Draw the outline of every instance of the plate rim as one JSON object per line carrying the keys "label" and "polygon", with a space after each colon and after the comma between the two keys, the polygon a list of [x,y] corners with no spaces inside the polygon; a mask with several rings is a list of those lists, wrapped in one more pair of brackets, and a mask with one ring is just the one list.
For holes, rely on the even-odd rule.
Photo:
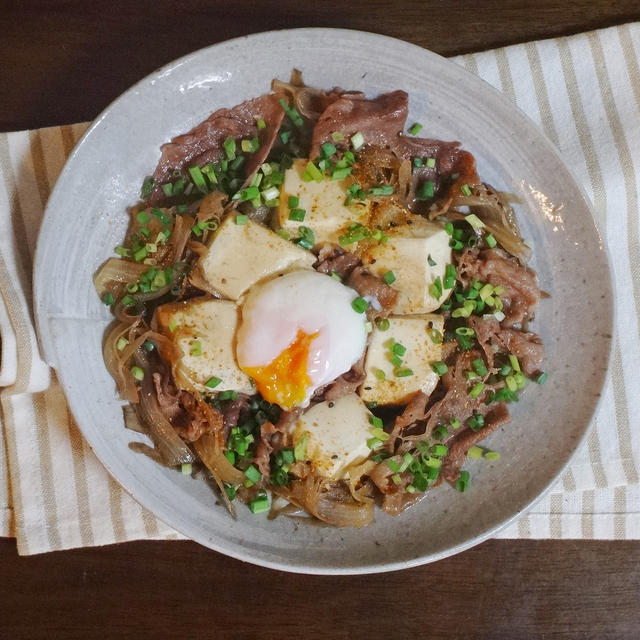
{"label": "plate rim", "polygon": [[[393,47],[405,47],[412,53],[437,59],[465,77],[468,82],[481,84],[508,108],[518,114],[521,120],[544,142],[547,152],[553,154],[567,172],[584,205],[589,212],[598,243],[604,255],[611,295],[609,332],[611,336],[598,397],[594,405],[588,422],[559,470],[536,496],[524,505],[522,509],[501,522],[457,545],[437,552],[409,559],[347,567],[304,564],[289,564],[253,556],[250,549],[244,554],[225,548],[225,541],[184,532],[179,523],[172,522],[170,518],[158,518],[187,538],[215,551],[242,561],[271,569],[309,575],[360,575],[389,572],[424,565],[464,551],[489,539],[529,510],[549,493],[583,447],[594,425],[594,419],[603,404],[608,375],[611,367],[616,332],[617,300],[610,250],[599,227],[592,203],[571,167],[566,163],[561,153],[540,127],[514,103],[489,83],[459,64],[430,50],[398,38],[364,30],[320,27],[302,27],[293,29],[281,29],[257,32],[229,39],[192,51],[157,68],[133,84],[106,106],[87,128],[70,153],[51,193],[44,211],[35,252],[32,279],[32,295],[37,342],[44,360],[55,370],[72,413],[74,403],[66,394],[65,376],[58,369],[53,341],[50,331],[45,325],[49,319],[41,305],[42,296],[40,295],[43,266],[42,236],[46,234],[51,218],[48,214],[49,204],[71,170],[72,162],[94,130],[98,128],[106,116],[140,86],[213,49],[232,46],[238,43],[277,36],[286,38],[290,34],[323,34],[327,36],[367,38],[373,41],[385,42]],[[136,497],[111,470],[93,446],[92,441],[77,422],[82,435],[102,465],[123,490],[139,504],[155,516],[159,509],[147,506],[143,498]]]}

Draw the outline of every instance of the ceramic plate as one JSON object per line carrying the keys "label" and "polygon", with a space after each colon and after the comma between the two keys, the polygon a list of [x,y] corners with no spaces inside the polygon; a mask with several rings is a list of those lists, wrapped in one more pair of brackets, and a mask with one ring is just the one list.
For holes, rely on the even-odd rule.
{"label": "ceramic plate", "polygon": [[[102,113],[75,148],[51,196],[40,235],[35,276],[37,322],[44,354],[59,376],[79,427],[102,463],[132,496],[166,523],[202,544],[239,559],[284,570],[311,573],[363,573],[398,569],[432,561],[460,551],[486,539],[528,507],[552,485],[584,439],[603,384],[612,330],[612,290],[606,253],[585,196],[551,144],[528,119],[488,85],[451,62],[418,47],[388,37],[346,30],[304,29],[259,34],[226,42],[191,54],[158,70],[131,88]],[[400,88],[410,93],[410,122],[422,122],[426,137],[460,140],[475,156],[482,179],[519,197],[517,211],[524,237],[532,244],[541,286],[551,296],[540,304],[535,326],[547,345],[549,381],[542,387],[529,388],[513,411],[513,422],[491,436],[487,444],[501,453],[500,461],[471,461],[472,487],[464,495],[445,485],[396,519],[379,512],[373,525],[364,530],[342,530],[300,523],[284,517],[271,521],[240,508],[238,520],[232,520],[204,478],[193,479],[162,467],[128,449],[136,435],[124,428],[120,405],[100,354],[103,332],[112,318],[93,290],[92,275],[124,237],[127,222],[126,207],[137,200],[142,179],[154,170],[162,143],[196,125],[217,108],[228,107],[268,91],[272,77],[287,79],[293,66],[302,70],[307,84],[325,88],[336,86],[364,91],[369,96]]]}

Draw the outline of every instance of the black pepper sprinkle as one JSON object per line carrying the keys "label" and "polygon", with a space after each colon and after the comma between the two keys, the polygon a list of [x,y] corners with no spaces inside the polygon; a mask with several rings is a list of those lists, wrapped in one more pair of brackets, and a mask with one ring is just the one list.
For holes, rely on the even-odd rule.
{"label": "black pepper sprinkle", "polygon": [[329,402],[328,405],[329,408],[333,408],[335,405],[335,403],[333,402]]}

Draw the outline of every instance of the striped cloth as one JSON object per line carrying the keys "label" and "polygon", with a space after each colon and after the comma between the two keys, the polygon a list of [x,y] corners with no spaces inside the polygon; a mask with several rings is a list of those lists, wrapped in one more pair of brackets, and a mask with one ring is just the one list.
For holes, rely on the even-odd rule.
{"label": "striped cloth", "polygon": [[[640,394],[633,393],[635,368],[640,359],[638,316],[640,309],[640,264],[638,183],[640,173],[640,23],[570,37],[526,44],[453,59],[495,86],[529,115],[558,147],[594,203],[600,227],[609,243],[617,286],[617,330],[611,375],[589,440],[556,487],[539,505],[498,534],[502,538],[561,538],[640,539],[640,432],[631,430],[640,417]],[[0,237],[0,329],[2,337],[0,376],[3,436],[0,440],[0,535],[16,536],[21,554],[147,538],[164,539],[181,537],[135,503],[109,476],[87,446],[72,419],[58,381],[39,358],[31,314],[31,268],[39,224],[48,195],[70,151],[87,124],[0,134],[0,214],[5,232]]]}

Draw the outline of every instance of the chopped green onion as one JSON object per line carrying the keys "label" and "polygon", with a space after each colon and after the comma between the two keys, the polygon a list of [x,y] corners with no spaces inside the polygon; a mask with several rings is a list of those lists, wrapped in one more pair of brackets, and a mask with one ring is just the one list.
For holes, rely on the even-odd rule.
{"label": "chopped green onion", "polygon": [[519,362],[516,356],[512,354],[509,354],[509,360],[513,369],[514,372],[521,372],[521,370]]}
{"label": "chopped green onion", "polygon": [[402,364],[402,359],[398,356],[392,353],[391,352],[389,359],[393,365],[394,364],[396,367],[400,367]]}
{"label": "chopped green onion", "polygon": [[408,377],[414,375],[413,371],[409,368],[404,368],[406,369],[400,369],[396,371],[395,372],[395,376],[398,377]]}
{"label": "chopped green onion", "polygon": [[392,284],[396,279],[394,272],[390,270],[385,273],[384,272],[383,279],[384,283],[388,285]]}
{"label": "chopped green onion", "polygon": [[256,484],[261,479],[261,475],[258,469],[252,464],[244,471],[244,475],[251,484],[249,486]]}
{"label": "chopped green onion", "polygon": [[202,354],[202,345],[200,340],[194,340],[191,347],[190,351],[190,355],[196,357],[201,356]]}
{"label": "chopped green onion", "polygon": [[254,137],[250,139],[245,139],[241,141],[241,148],[243,152],[248,153],[253,153],[259,149],[259,141],[257,137]]}
{"label": "chopped green onion", "polygon": [[448,235],[452,236],[454,231],[454,227],[452,223],[451,222],[447,222],[446,224],[445,222],[445,230]]}
{"label": "chopped green onion", "polygon": [[432,447],[431,450],[434,456],[443,457],[447,454],[448,449],[445,445],[437,444]]}
{"label": "chopped green onion", "polygon": [[483,382],[479,382],[475,384],[471,390],[468,395],[472,398],[476,398],[481,394],[484,389],[484,384]]}
{"label": "chopped green onion", "polygon": [[479,431],[484,425],[484,416],[481,414],[474,414],[466,420],[466,424],[474,431]]}
{"label": "chopped green onion", "polygon": [[[465,216],[465,220],[471,225],[474,230],[478,230],[484,227],[485,225],[478,217],[478,216],[474,214],[470,214]],[[469,193],[465,195],[470,195]]]}
{"label": "chopped green onion", "polygon": [[433,430],[432,435],[434,439],[439,440],[443,440],[448,434],[448,429],[443,425],[437,425],[435,429]]}
{"label": "chopped green onion", "polygon": [[419,168],[423,166],[423,159],[419,157],[415,157],[413,160],[413,166],[417,168]]}
{"label": "chopped green onion", "polygon": [[500,455],[498,452],[492,451],[488,451],[484,453],[484,458],[488,460],[496,460],[500,459]]}
{"label": "chopped green onion", "polygon": [[321,145],[321,147],[322,153],[325,158],[329,158],[335,154],[336,152],[336,148],[334,144],[330,142],[326,142]]}
{"label": "chopped green onion", "polygon": [[295,243],[305,249],[310,250],[312,249],[315,243],[315,239],[314,232],[309,228],[302,225],[298,228],[300,235],[295,241]]}
{"label": "chopped green onion", "polygon": [[233,160],[236,156],[236,143],[234,139],[228,136],[223,143],[224,148],[226,156],[229,160]]}
{"label": "chopped green onion", "polygon": [[481,358],[477,358],[472,361],[472,368],[478,375],[483,376],[489,374],[485,364],[484,360]]}
{"label": "chopped green onion", "polygon": [[334,170],[331,174],[331,180],[342,180],[346,178],[351,175],[352,169],[351,167],[346,167],[344,168],[338,168]]}
{"label": "chopped green onion", "polygon": [[289,196],[288,201],[288,207],[291,209],[297,208],[299,205],[299,198],[296,196]]}
{"label": "chopped green onion", "polygon": [[450,289],[455,286],[456,276],[456,270],[454,264],[447,264],[445,270],[445,274],[443,284],[444,289]]}
{"label": "chopped green onion", "polygon": [[407,492],[412,494],[416,492],[416,487],[412,484],[410,484],[406,486],[406,490]]}
{"label": "chopped green onion", "polygon": [[323,174],[313,162],[309,161],[306,166],[305,170],[303,174],[303,180],[307,182],[314,181],[318,183],[322,182],[324,178]]}
{"label": "chopped green onion", "polygon": [[352,308],[358,313],[364,313],[368,305],[366,301],[361,297],[356,297],[351,303]]}
{"label": "chopped green onion", "polygon": [[388,459],[386,462],[390,469],[395,473],[396,473],[400,470],[400,466],[397,462],[392,459]]}
{"label": "chopped green onion", "polygon": [[356,132],[351,138],[351,143],[354,150],[358,150],[359,149],[363,146],[365,141],[364,138],[363,134],[360,132]]}
{"label": "chopped green onion", "polygon": [[131,257],[131,250],[122,246],[119,246],[114,249],[115,253],[121,256],[122,257]]}
{"label": "chopped green onion", "polygon": [[429,289],[430,295],[437,300],[442,296],[443,289],[442,288],[442,283],[439,275],[430,286]]}
{"label": "chopped green onion", "polygon": [[205,194],[208,193],[208,188],[203,174],[201,170],[198,166],[194,166],[189,168],[188,170],[193,182],[200,192]]}
{"label": "chopped green onion", "polygon": [[134,257],[135,261],[139,262],[146,258],[148,254],[146,248],[142,247],[134,253]]}
{"label": "chopped green onion", "polygon": [[442,344],[444,338],[443,337],[442,333],[438,330],[434,328],[433,328],[428,331],[429,336],[434,344]]}
{"label": "chopped green onion", "polygon": [[369,421],[372,426],[376,428],[383,428],[383,421],[379,417],[372,415],[369,417]]}
{"label": "chopped green onion", "polygon": [[459,492],[465,492],[467,489],[469,484],[470,476],[469,472],[463,469],[460,473],[460,477],[456,480],[455,487]]}
{"label": "chopped green onion", "polygon": [[448,367],[445,362],[440,361],[439,362],[435,362],[430,365],[432,369],[437,375],[441,376],[447,373],[448,371]]}
{"label": "chopped green onion", "polygon": [[108,292],[103,295],[102,300],[102,301],[105,305],[110,306],[114,304],[115,300],[113,294],[110,292]]}
{"label": "chopped green onion", "polygon": [[395,354],[399,356],[403,356],[406,352],[406,347],[399,343],[395,342],[394,342],[391,348],[391,351]]}
{"label": "chopped green onion", "polygon": [[131,367],[130,371],[132,375],[136,380],[141,381],[144,379],[144,372],[142,368],[138,366],[135,366]]}
{"label": "chopped green onion", "polygon": [[434,168],[436,165],[436,159],[434,158],[427,158],[426,161],[426,166],[429,168]]}
{"label": "chopped green onion", "polygon": [[291,107],[282,97],[279,102],[286,114],[296,127],[304,127],[304,122],[298,111],[293,107]]}
{"label": "chopped green onion", "polygon": [[412,125],[412,126],[409,130],[410,134],[415,136],[416,135],[422,130],[423,126],[418,123],[416,123]]}
{"label": "chopped green onion", "polygon": [[265,492],[258,492],[257,496],[252,500],[250,501],[249,506],[250,509],[253,514],[259,514],[265,512],[269,510],[269,500]]}
{"label": "chopped green onion", "polygon": [[282,140],[283,144],[287,144],[293,132],[289,131],[282,131],[280,134],[281,142]]}
{"label": "chopped green onion", "polygon": [[494,248],[497,244],[497,242],[495,238],[492,234],[488,234],[486,235],[485,236],[485,241],[490,248]]}
{"label": "chopped green onion", "polygon": [[469,449],[467,453],[467,457],[474,459],[481,459],[483,456],[483,450],[479,447],[474,445]]}
{"label": "chopped green onion", "polygon": [[458,429],[461,425],[460,421],[457,418],[453,417],[450,420],[450,424],[453,428],[454,429]]}
{"label": "chopped green onion", "polygon": [[344,135],[340,132],[333,132],[331,135],[331,136],[335,143],[336,142],[342,142],[344,139]]}
{"label": "chopped green onion", "polygon": [[237,214],[235,218],[235,224],[239,226],[242,226],[247,224],[248,220],[248,215],[244,214]]}
{"label": "chopped green onion", "polygon": [[226,390],[219,393],[218,398],[219,401],[234,401],[238,399],[238,394],[236,391],[232,390]]}
{"label": "chopped green onion", "polygon": [[152,176],[147,176],[144,180],[141,189],[141,198],[146,199],[150,195],[153,190],[154,186],[154,180]]}
{"label": "chopped green onion", "polygon": [[379,438],[373,437],[368,439],[367,438],[366,444],[369,449],[374,450],[379,448],[383,443]]}
{"label": "chopped green onion", "polygon": [[170,197],[173,195],[173,185],[170,183],[166,183],[162,185],[163,193],[164,191],[165,196]]}
{"label": "chopped green onion", "polygon": [[207,381],[204,386],[210,389],[212,389],[218,386],[222,381],[220,378],[214,376],[210,378]]}
{"label": "chopped green onion", "polygon": [[428,254],[428,258],[427,259],[429,266],[435,266],[438,264],[432,259],[431,254]]}
{"label": "chopped green onion", "polygon": [[418,200],[425,200],[429,199],[433,197],[435,192],[435,185],[434,181],[425,181],[419,188],[417,192],[416,196]]}
{"label": "chopped green onion", "polygon": [[129,344],[129,340],[123,337],[120,337],[117,342],[116,344],[116,348],[120,351],[124,350],[125,347]]}
{"label": "chopped green onion", "polygon": [[137,221],[141,224],[146,224],[150,221],[151,217],[149,215],[146,211],[139,211],[137,215]]}
{"label": "chopped green onion", "polygon": [[264,190],[261,194],[263,199],[266,204],[277,199],[279,195],[279,190],[275,185]]}
{"label": "chopped green onion", "polygon": [[301,222],[304,221],[307,212],[303,209],[298,208],[294,208],[290,210],[289,216],[289,220]]}
{"label": "chopped green onion", "polygon": [[392,185],[379,185],[381,186],[374,187],[369,190],[369,195],[378,196],[387,196],[393,194],[394,189]]}
{"label": "chopped green onion", "polygon": [[250,186],[236,193],[231,199],[241,202],[252,200],[259,197],[260,193],[258,188],[254,186]]}
{"label": "chopped green onion", "polygon": [[383,331],[387,331],[390,327],[390,322],[388,318],[379,318],[374,322],[376,322],[376,326],[378,330]]}
{"label": "chopped green onion", "polygon": [[309,431],[304,431],[301,436],[295,444],[294,453],[296,461],[304,461],[306,457],[306,452],[309,435]]}
{"label": "chopped green onion", "polygon": [[257,126],[258,130],[261,130],[266,128],[266,123],[264,119],[259,119],[257,122]]}
{"label": "chopped green onion", "polygon": [[471,196],[472,193],[471,190],[467,184],[463,184],[460,188],[461,192],[466,196]]}
{"label": "chopped green onion", "polygon": [[548,376],[549,375],[545,372],[542,372],[535,380],[536,383],[541,385],[542,384],[545,382]]}

